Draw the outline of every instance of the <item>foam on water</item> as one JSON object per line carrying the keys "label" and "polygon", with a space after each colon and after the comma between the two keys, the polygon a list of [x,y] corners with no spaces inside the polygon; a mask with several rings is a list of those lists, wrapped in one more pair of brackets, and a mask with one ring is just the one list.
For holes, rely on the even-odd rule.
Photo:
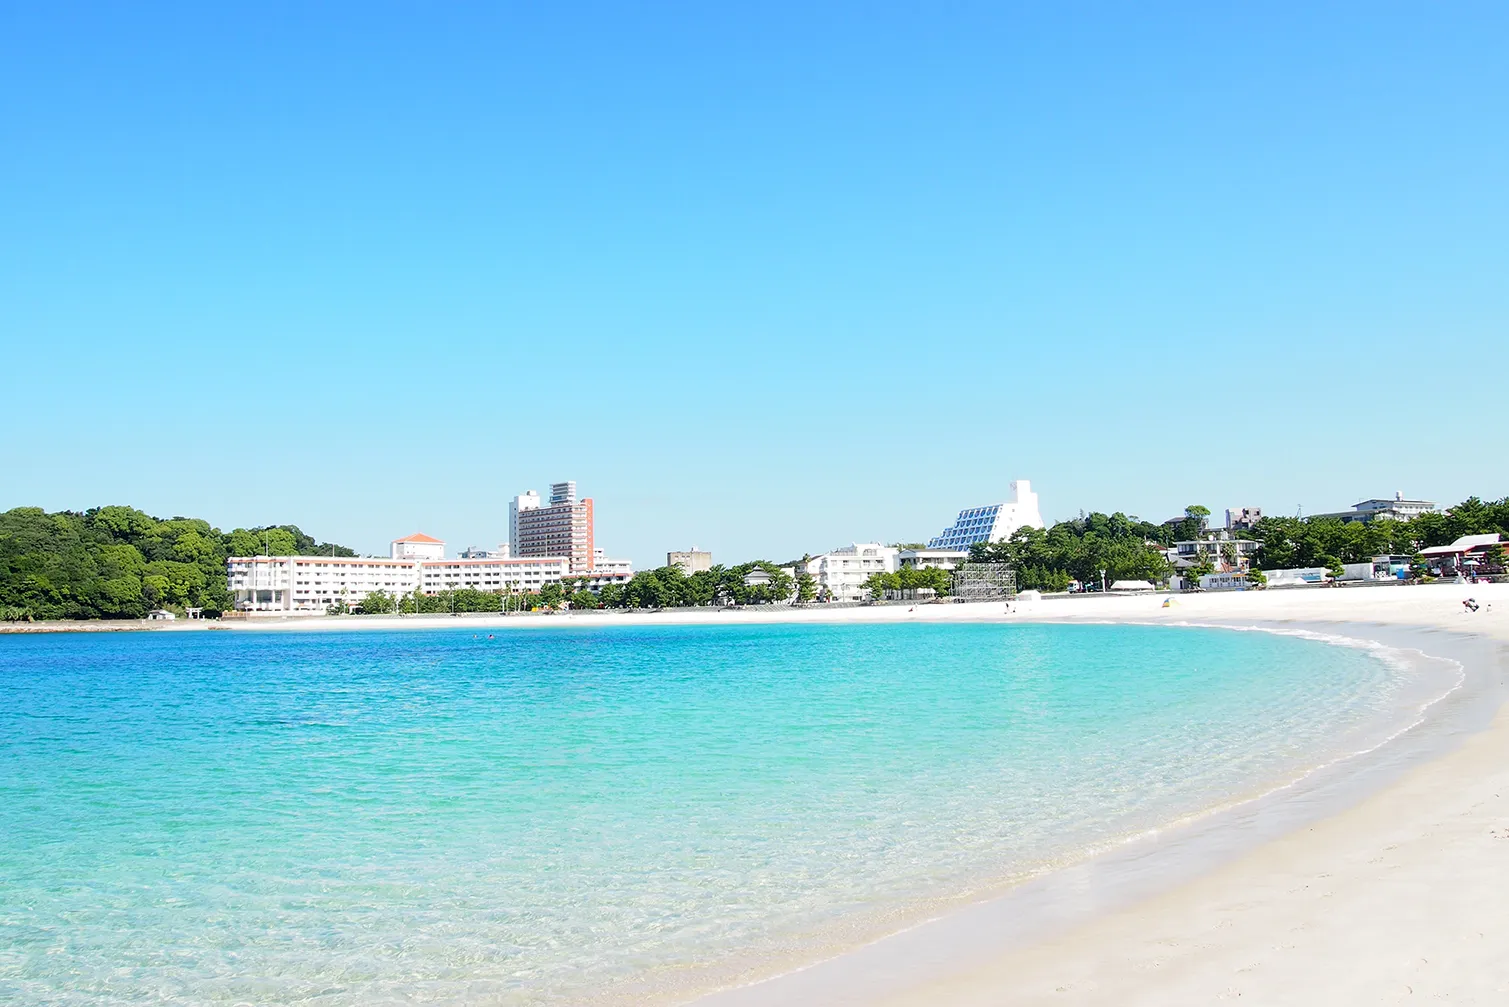
{"label": "foam on water", "polygon": [[661,627],[486,633],[140,634],[0,638],[0,999],[55,1003],[235,1003],[544,1002],[677,985],[680,976],[718,961],[773,959],[810,944],[894,927],[943,900],[989,889],[1127,835],[1252,794],[1396,732],[1452,682],[1426,680],[1375,651],[1271,634],[1137,626],[914,625]]}

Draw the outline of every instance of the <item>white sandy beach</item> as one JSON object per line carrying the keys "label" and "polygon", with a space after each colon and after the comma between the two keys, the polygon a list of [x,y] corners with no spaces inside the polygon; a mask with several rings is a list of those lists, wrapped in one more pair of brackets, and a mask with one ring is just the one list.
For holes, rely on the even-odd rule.
{"label": "white sandy beach", "polygon": [[[1509,1002],[1509,711],[1500,710],[1491,727],[1351,809],[1275,841],[1197,880],[1033,946],[1003,953],[984,966],[920,988],[900,989],[881,1002],[893,1004],[1094,1003],[1196,1004],[1239,999],[1248,1003],[1363,1004],[1435,1001],[1494,1004]],[[1189,617],[1386,623],[1481,634],[1499,642],[1495,675],[1502,676],[1509,631],[1509,587],[1461,585],[1201,596],[1181,600],[1179,607]],[[1096,606],[1107,616],[1118,603],[1133,609],[1139,601],[1108,599]],[[1460,602],[1470,595],[1484,607],[1469,615]]]}
{"label": "white sandy beach", "polygon": [[[956,972],[901,978],[886,992],[823,993],[822,1001],[895,1004],[1200,1004],[1237,999],[1251,1003],[1361,1004],[1407,1002],[1509,1003],[1509,711],[1501,709],[1489,727],[1342,812],[1268,842],[1175,888],[1087,920],[1045,940],[1007,947]],[[1478,670],[1502,678],[1509,641],[1509,585],[1434,585],[1300,590],[1182,596],[1165,609],[1162,596],[1091,597],[1020,604],[1009,616],[1000,605],[923,605],[824,610],[646,614],[592,613],[464,620],[466,626],[554,626],[776,621],[1013,621],[1284,622],[1408,627],[1488,637],[1498,642],[1495,668]],[[777,980],[711,1000],[790,1003],[800,987]],[[298,620],[275,624],[290,630],[374,625],[365,620]],[[393,625],[455,627],[458,619],[390,619]],[[1483,607],[1470,614],[1461,603],[1474,596]]]}
{"label": "white sandy beach", "polygon": [[[1509,1003],[1509,710],[1500,709],[1490,725],[1339,812],[1281,835],[1159,893],[1089,917],[1038,941],[1012,942],[955,968],[903,974],[877,992],[873,983],[813,995],[791,976],[709,997],[709,1003],[1070,1004],[1203,1004],[1226,1000],[1268,1004]],[[1502,682],[1509,656],[1509,584],[1299,590],[1182,596],[1166,609],[1163,596],[1091,597],[1023,603],[1009,616],[1001,605],[947,605],[649,614],[590,613],[500,618],[310,619],[235,624],[237,629],[332,630],[394,626],[474,629],[776,621],[1122,621],[1241,624],[1287,622],[1313,627],[1347,626],[1355,636],[1377,626],[1466,634],[1496,642],[1478,650],[1487,666],[1473,670]],[[1482,604],[1475,614],[1463,608],[1467,596]],[[842,967],[844,956],[819,967]]]}
{"label": "white sandy beach", "polygon": [[[801,973],[708,999],[709,1004],[777,1003],[821,991],[805,1002],[922,1004],[1205,1004],[1228,1000],[1268,1004],[1363,1004],[1407,1002],[1509,1003],[1509,710],[1499,710],[1490,727],[1346,810],[1283,836],[1170,890],[1099,915],[1046,939],[1007,946],[954,970],[920,969],[915,977],[900,976],[880,995],[866,982],[850,996]],[[1492,668],[1478,670],[1502,680],[1509,637],[1509,586],[1455,585],[1201,595],[1179,598],[1169,610],[1156,598],[1090,598],[1025,606],[1019,618],[1219,622],[1293,621],[1308,626],[1404,626],[1489,637]],[[872,965],[888,957],[883,941],[862,951]],[[934,948],[931,957],[948,965],[948,950]],[[1460,602],[1470,596],[1481,604],[1470,614]],[[919,934],[902,935],[916,946]]]}

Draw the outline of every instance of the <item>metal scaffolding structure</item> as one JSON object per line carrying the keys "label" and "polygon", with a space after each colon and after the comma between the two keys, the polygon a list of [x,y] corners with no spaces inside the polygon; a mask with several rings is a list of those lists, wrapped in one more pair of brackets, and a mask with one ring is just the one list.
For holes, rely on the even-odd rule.
{"label": "metal scaffolding structure", "polygon": [[963,563],[954,571],[953,588],[954,597],[963,602],[978,602],[1007,601],[1016,594],[1016,583],[1014,570],[1004,563]]}

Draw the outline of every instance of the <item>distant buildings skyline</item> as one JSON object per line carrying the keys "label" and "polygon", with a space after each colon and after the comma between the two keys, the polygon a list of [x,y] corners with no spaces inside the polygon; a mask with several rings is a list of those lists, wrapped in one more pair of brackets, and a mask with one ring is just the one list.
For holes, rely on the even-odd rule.
{"label": "distant buildings skyline", "polygon": [[[576,480],[552,482],[548,498],[531,488],[509,500],[508,527],[509,540],[490,548],[469,546],[459,551],[458,560],[491,560],[513,558],[565,558],[567,575],[583,575],[595,570],[620,575],[633,570],[633,563],[626,559],[607,559],[604,549],[596,545],[595,500],[578,497]],[[1046,528],[1038,496],[1028,479],[1010,481],[1010,500],[962,509],[953,524],[929,540],[927,550],[965,554],[975,542],[1001,542],[1023,527]],[[1404,520],[1438,508],[1434,501],[1406,498],[1401,491],[1392,496],[1365,499],[1347,511],[1307,515],[1351,521],[1366,521],[1384,518]],[[434,562],[445,558],[443,541],[420,531],[393,541],[391,558]],[[691,549],[664,552],[665,565],[677,567],[689,575],[713,566],[711,550]],[[1250,530],[1265,514],[1257,505],[1224,508],[1224,527],[1230,532]],[[785,562],[791,555],[767,550],[735,555],[724,562],[740,562],[755,558]],[[828,555],[853,546],[841,546],[821,552],[805,548],[801,551],[812,556]],[[889,541],[918,540],[914,534],[886,536]],[[854,535],[849,542],[863,542],[876,536]]]}

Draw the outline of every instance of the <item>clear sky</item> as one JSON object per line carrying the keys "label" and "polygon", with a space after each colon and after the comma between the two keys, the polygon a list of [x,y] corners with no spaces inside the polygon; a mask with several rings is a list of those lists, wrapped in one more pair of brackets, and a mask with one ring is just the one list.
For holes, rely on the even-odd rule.
{"label": "clear sky", "polygon": [[1049,520],[1101,508],[1162,520],[1189,503],[1316,511],[1399,490],[1443,501],[1507,494],[1505,363],[1509,294],[1509,11],[1504,4],[747,4],[382,4],[6,4],[0,8],[0,339],[6,435],[0,441],[0,505],[79,509],[113,502],[235,526],[285,521],[368,552],[417,529],[459,546],[504,540],[508,497],[568,477],[597,502],[598,544],[647,565],[694,543],[727,562],[936,535],[959,508],[1003,499],[1012,478],[1031,478]]}

